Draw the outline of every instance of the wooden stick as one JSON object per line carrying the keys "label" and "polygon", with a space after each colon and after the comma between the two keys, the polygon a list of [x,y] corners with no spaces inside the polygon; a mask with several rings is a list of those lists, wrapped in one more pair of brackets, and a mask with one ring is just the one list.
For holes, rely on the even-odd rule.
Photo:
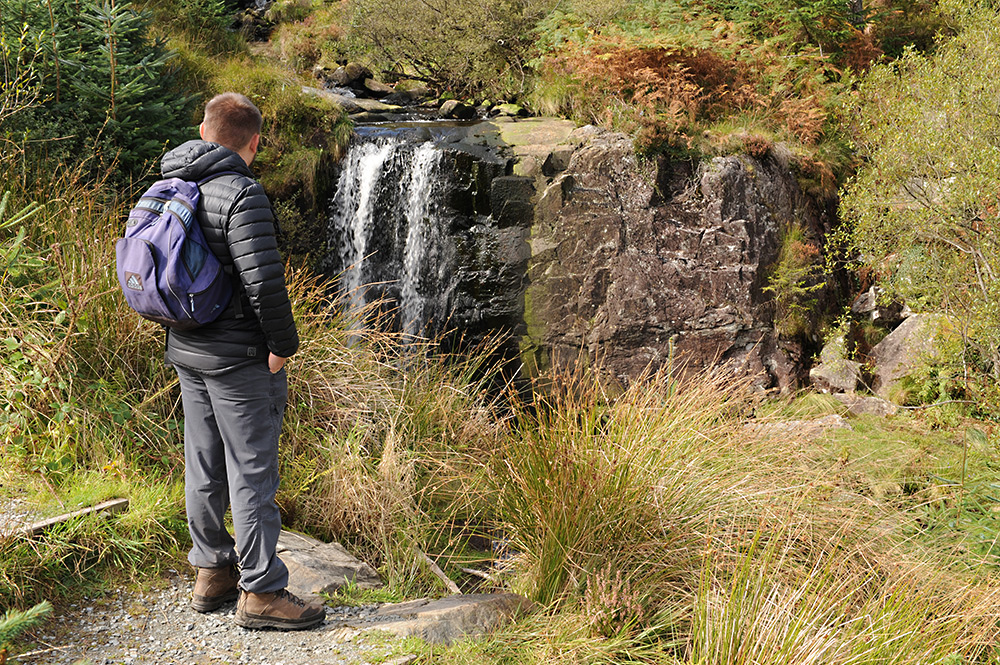
{"label": "wooden stick", "polygon": [[495,577],[483,571],[464,567],[459,570],[468,574],[476,576],[482,579],[492,583],[496,583],[497,581]]}
{"label": "wooden stick", "polygon": [[461,591],[457,584],[448,577],[438,565],[419,549],[414,546],[413,549],[417,556],[423,560],[428,566],[433,574],[439,578],[445,585],[448,590],[453,594],[460,594]]}
{"label": "wooden stick", "polygon": [[92,507],[82,509],[37,522],[13,531],[8,535],[15,536],[32,537],[47,529],[75,518],[95,513],[101,513],[116,514],[127,510],[130,500],[126,498],[120,498],[107,501]]}

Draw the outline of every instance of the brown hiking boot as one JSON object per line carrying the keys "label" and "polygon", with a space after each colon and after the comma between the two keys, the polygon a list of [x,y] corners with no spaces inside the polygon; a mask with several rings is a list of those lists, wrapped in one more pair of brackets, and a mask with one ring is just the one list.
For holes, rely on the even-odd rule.
{"label": "brown hiking boot", "polygon": [[260,594],[241,591],[234,620],[238,625],[248,628],[273,628],[281,630],[297,630],[310,628],[321,624],[325,618],[325,608],[321,605],[308,602],[283,589],[275,593],[264,593]]}
{"label": "brown hiking boot", "polygon": [[191,606],[195,611],[203,613],[217,609],[222,605],[237,598],[239,575],[234,564],[218,568],[197,568],[197,574],[191,601]]}

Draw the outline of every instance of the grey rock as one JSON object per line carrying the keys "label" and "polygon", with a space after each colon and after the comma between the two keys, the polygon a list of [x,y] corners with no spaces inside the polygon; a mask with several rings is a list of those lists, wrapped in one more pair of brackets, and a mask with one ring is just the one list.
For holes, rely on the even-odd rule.
{"label": "grey rock", "polygon": [[552,176],[558,173],[566,170],[569,166],[573,151],[572,147],[557,147],[549,153],[542,166],[543,173],[547,176]]}
{"label": "grey rock", "polygon": [[937,346],[943,331],[947,326],[947,320],[944,316],[929,314],[914,314],[905,320],[885,338],[874,347],[871,354],[875,366],[873,390],[880,398],[888,399],[899,381],[919,365],[934,358],[939,354]]}
{"label": "grey rock", "polygon": [[516,117],[527,117],[529,114],[525,108],[519,105],[507,103],[496,105],[490,109],[490,115],[493,116]]}
{"label": "grey rock", "polygon": [[861,363],[845,359],[841,359],[834,363],[817,365],[810,369],[809,376],[812,386],[820,392],[829,393],[843,393],[855,391],[861,379]]}
{"label": "grey rock", "polygon": [[868,315],[872,321],[876,321],[887,327],[895,327],[903,320],[912,314],[911,310],[902,303],[897,301],[891,301],[887,303],[880,302],[883,292],[879,287],[873,286],[857,297],[850,307],[853,314]]}
{"label": "grey rock", "polygon": [[833,393],[854,392],[861,380],[861,364],[845,357],[846,353],[845,339],[843,335],[837,335],[825,344],[820,354],[820,363],[809,370],[809,376],[811,384],[816,390],[826,393]]}
{"label": "grey rock", "polygon": [[400,105],[410,105],[419,103],[428,99],[433,96],[433,91],[424,85],[411,81],[404,80],[397,83],[392,94],[385,98],[385,102]]}
{"label": "grey rock", "polygon": [[836,413],[816,419],[757,423],[750,423],[745,427],[748,431],[760,436],[785,439],[813,440],[822,436],[832,430],[843,429],[853,429],[845,418]]}
{"label": "grey rock", "polygon": [[360,112],[364,110],[357,102],[361,101],[354,98],[307,86],[303,86],[302,91],[304,94],[323,98],[343,108],[345,112],[350,113]]}
{"label": "grey rock", "polygon": [[350,119],[357,124],[385,122],[389,120],[388,116],[380,113],[365,111],[362,112],[350,114]]}
{"label": "grey rock", "polygon": [[402,637],[417,636],[429,643],[450,643],[460,638],[480,636],[490,631],[520,615],[534,610],[534,604],[521,596],[508,594],[460,594],[437,600],[426,599],[382,606],[372,617],[378,621],[372,625],[359,623],[353,626],[364,629],[383,631]]}
{"label": "grey rock", "polygon": [[522,361],[529,372],[549,365],[572,365],[581,354],[602,360],[606,372],[624,379],[673,363],[693,373],[724,362],[736,372],[756,377],[761,386],[792,390],[806,378],[804,350],[777,335],[770,310],[770,296],[761,289],[779,255],[783,230],[793,223],[803,223],[816,238],[822,235],[824,209],[803,193],[792,175],[773,158],[723,157],[706,160],[694,168],[682,163],[639,161],[629,136],[584,126],[569,133],[568,143],[579,143],[565,169],[540,191],[531,233],[532,259],[529,265]]}
{"label": "grey rock", "polygon": [[500,228],[517,225],[524,226],[530,225],[534,215],[532,199],[534,195],[534,183],[531,178],[515,176],[496,177],[491,183],[492,216]]}
{"label": "grey rock", "polygon": [[884,417],[889,417],[894,416],[898,412],[899,408],[896,404],[880,398],[850,394],[837,394],[832,396],[847,408],[851,416],[868,415],[872,415]]}
{"label": "grey rock", "polygon": [[457,119],[470,119],[476,117],[476,109],[457,100],[447,100],[441,106],[439,112],[442,118]]}
{"label": "grey rock", "polygon": [[338,543],[327,543],[302,535],[283,530],[279,536],[277,553],[289,570],[289,589],[297,595],[317,599],[321,593],[330,593],[351,583],[362,589],[369,589],[381,586],[382,582],[375,570],[352,555]]}
{"label": "grey rock", "polygon": [[330,76],[330,80],[334,83],[341,86],[359,87],[363,88],[365,79],[371,78],[372,74],[369,69],[355,62],[351,62],[344,66],[338,67]]}
{"label": "grey rock", "polygon": [[371,78],[366,78],[363,83],[364,88],[375,97],[383,97],[395,92],[395,89],[391,86]]}

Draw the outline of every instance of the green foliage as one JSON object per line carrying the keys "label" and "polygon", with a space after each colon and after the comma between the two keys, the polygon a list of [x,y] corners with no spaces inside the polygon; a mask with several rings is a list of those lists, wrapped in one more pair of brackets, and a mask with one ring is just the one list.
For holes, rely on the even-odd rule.
{"label": "green foliage", "polygon": [[944,40],[935,55],[926,57],[910,51],[897,62],[876,67],[864,80],[858,107],[856,142],[865,164],[846,188],[841,211],[850,224],[843,232],[850,255],[914,309],[943,312],[952,318],[967,345],[962,362],[969,376],[1000,377],[1000,278],[1000,237],[998,233],[1000,161],[992,138],[1000,131],[1000,100],[995,93],[995,75],[1000,59],[992,46],[1000,36],[1000,20],[994,12],[977,13],[955,37]]}
{"label": "green foliage", "polygon": [[772,295],[775,309],[774,318],[775,326],[780,334],[791,337],[813,332],[818,320],[815,312],[818,301],[817,292],[827,285],[822,279],[820,250],[816,242],[808,238],[800,225],[794,223],[784,234],[778,260],[771,269],[768,284],[763,291]]}
{"label": "green foliage", "polygon": [[[36,64],[43,56],[43,51],[39,36],[32,37],[28,24],[22,24],[19,32],[0,30],[0,67],[3,71],[3,78],[0,82],[0,129],[4,128],[4,123],[18,114],[23,113],[38,103],[42,94],[36,76]],[[0,141],[5,140],[5,136],[0,133]]]}
{"label": "green foliage", "polygon": [[26,611],[8,610],[0,620],[0,662],[4,662],[9,648],[18,635],[38,625],[52,613],[53,607],[48,601],[42,601]]}
{"label": "green foliage", "polygon": [[284,21],[278,24],[271,36],[271,43],[283,60],[300,70],[306,70],[317,64],[329,67],[336,67],[338,62],[349,59],[348,47],[341,41],[344,35],[341,25],[343,11],[338,2],[315,9],[301,21],[292,22]]}
{"label": "green foliage", "polygon": [[212,55],[239,54],[246,54],[247,50],[246,43],[237,32],[230,29],[234,18],[232,4],[226,0],[147,0],[138,4],[151,13],[154,19],[151,29],[174,48],[183,43],[196,45],[196,48]]}
{"label": "green foliage", "polygon": [[555,3],[551,0],[361,0],[352,0],[349,21],[352,33],[378,69],[386,73],[419,77],[436,87],[449,89],[462,96],[483,95],[492,98],[509,98],[525,92],[530,71],[528,64],[534,52],[532,29],[536,22]]}
{"label": "green foliage", "polygon": [[[80,156],[96,152],[101,163],[116,163],[133,174],[139,174],[181,130],[192,99],[173,88],[168,63],[172,55],[161,43],[150,40],[150,14],[136,9],[128,2],[110,3],[105,0],[53,0],[43,3],[14,0],[1,0],[0,5],[0,30],[6,41],[33,41],[41,45],[43,56],[33,61],[31,84],[37,86],[39,95],[46,100],[44,105],[20,116],[3,129],[8,138],[21,133],[36,143],[41,141],[51,159],[78,160]],[[29,37],[21,36],[26,28]]]}
{"label": "green foliage", "polygon": [[314,254],[318,246],[315,229],[323,228],[320,219],[325,218],[329,180],[334,166],[346,148],[354,127],[341,107],[322,98],[303,94],[301,81],[279,65],[234,58],[218,68],[213,74],[210,87],[212,93],[234,90],[243,91],[260,109],[264,119],[262,146],[254,165],[266,190],[272,198],[285,202],[279,206],[287,213],[281,218],[284,248],[298,260]]}
{"label": "green foliage", "polygon": [[277,0],[268,7],[266,14],[266,18],[274,23],[289,22],[296,22],[307,18],[316,7],[323,4],[321,0]]}

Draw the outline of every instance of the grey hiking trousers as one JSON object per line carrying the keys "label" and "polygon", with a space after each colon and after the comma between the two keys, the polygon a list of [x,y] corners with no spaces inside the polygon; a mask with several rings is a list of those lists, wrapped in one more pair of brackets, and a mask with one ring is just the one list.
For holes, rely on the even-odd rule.
{"label": "grey hiking trousers", "polygon": [[[188,559],[196,567],[222,567],[238,561],[241,570],[240,587],[249,592],[270,593],[287,586],[288,574],[286,566],[275,554],[281,523],[275,497],[278,487],[278,440],[287,398],[287,376],[284,369],[271,375],[266,363],[257,363],[222,375],[210,376],[178,366],[184,414],[185,488],[188,526],[193,543]],[[225,526],[224,515],[231,503],[236,542]]]}

